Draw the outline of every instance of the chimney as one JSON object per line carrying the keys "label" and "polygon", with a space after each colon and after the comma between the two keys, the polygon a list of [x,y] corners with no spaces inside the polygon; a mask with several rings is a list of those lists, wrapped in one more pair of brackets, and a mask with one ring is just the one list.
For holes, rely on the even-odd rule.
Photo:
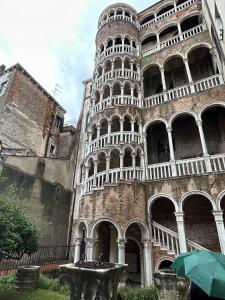
{"label": "chimney", "polygon": [[1,66],[0,64],[0,73],[4,72],[6,67],[6,66],[2,64]]}

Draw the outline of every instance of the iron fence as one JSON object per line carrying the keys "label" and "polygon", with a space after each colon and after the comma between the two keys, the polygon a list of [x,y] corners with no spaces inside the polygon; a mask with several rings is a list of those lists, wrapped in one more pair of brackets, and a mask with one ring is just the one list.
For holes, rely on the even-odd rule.
{"label": "iron fence", "polygon": [[35,253],[29,256],[28,255],[24,255],[21,260],[8,259],[0,261],[0,276],[9,275],[15,274],[18,267],[23,265],[36,265],[41,267],[41,271],[46,272],[58,269],[58,266],[61,264],[68,263],[73,261],[73,257],[75,246],[40,246]]}

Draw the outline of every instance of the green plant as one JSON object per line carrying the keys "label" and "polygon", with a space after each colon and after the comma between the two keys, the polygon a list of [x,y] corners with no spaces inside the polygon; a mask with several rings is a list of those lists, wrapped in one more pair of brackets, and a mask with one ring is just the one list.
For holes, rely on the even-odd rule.
{"label": "green plant", "polygon": [[39,287],[43,289],[49,290],[51,291],[60,292],[67,295],[69,294],[69,287],[66,285],[61,285],[61,284],[58,278],[55,278],[47,277],[41,274],[39,278]]}
{"label": "green plant", "polygon": [[147,288],[132,288],[128,286],[124,286],[119,288],[119,293],[122,297],[123,300],[158,300],[158,295],[157,290],[155,287]]}
{"label": "green plant", "polygon": [[21,204],[18,200],[18,190],[16,186],[7,184],[7,179],[3,178],[0,178],[0,261],[4,259],[13,259],[20,260],[24,254],[31,254],[37,250],[39,234],[37,228],[27,216],[26,217]]}

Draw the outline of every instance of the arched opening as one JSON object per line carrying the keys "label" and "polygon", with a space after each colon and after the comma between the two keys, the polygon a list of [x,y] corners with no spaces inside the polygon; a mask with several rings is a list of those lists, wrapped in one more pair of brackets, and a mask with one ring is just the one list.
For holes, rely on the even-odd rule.
{"label": "arched opening", "polygon": [[115,39],[115,45],[122,45],[122,39],[119,37]]}
{"label": "arched opening", "polygon": [[105,67],[105,71],[106,73],[110,71],[111,71],[112,67],[112,63],[109,59],[107,62],[106,60]]}
{"label": "arched opening", "polygon": [[103,67],[99,66],[97,71],[98,75],[98,79],[102,74],[102,68]]}
{"label": "arched opening", "polygon": [[95,93],[94,99],[95,97],[95,104],[97,104],[100,100],[100,93],[101,92],[97,91]]}
{"label": "arched opening", "polygon": [[134,126],[134,131],[138,133],[139,131],[139,123],[137,119],[135,119]]}
{"label": "arched opening", "polygon": [[216,226],[214,218],[212,211],[213,210],[212,205],[209,200],[205,197],[201,195],[192,195],[185,200],[183,206],[184,215],[185,227],[186,238],[212,251],[220,251],[220,248]]}
{"label": "arched opening", "polygon": [[114,116],[112,119],[111,124],[111,130],[112,134],[114,132],[119,132],[120,130],[120,118],[118,116]]}
{"label": "arched opening", "polygon": [[159,11],[157,14],[157,16],[159,16],[174,8],[174,5],[171,4],[166,6],[160,10]]}
{"label": "arched opening", "polygon": [[136,73],[137,71],[137,62],[135,61],[133,65],[133,69]]}
{"label": "arched opening", "polygon": [[156,35],[150,35],[149,37],[145,38],[142,42],[142,51],[153,48],[157,43],[157,40]]}
{"label": "arched opening", "polygon": [[108,40],[106,48],[108,49],[109,48],[113,46],[113,40],[111,39],[109,40]]}
{"label": "arched opening", "polygon": [[86,226],[84,222],[80,222],[77,229],[77,233],[76,235],[80,240],[81,238],[80,251],[79,260],[83,259],[85,257],[86,253],[86,244],[85,240],[87,236],[87,230]]}
{"label": "arched opening", "polygon": [[181,28],[182,32],[189,30],[194,27],[198,26],[201,22],[200,17],[199,15],[196,15],[192,16],[188,18],[181,22]]}
{"label": "arched opening", "polygon": [[95,260],[99,260],[98,259],[101,254],[101,259],[104,263],[105,262],[117,263],[118,259],[118,249],[117,245],[118,233],[117,228],[111,223],[107,221],[104,221],[97,225],[97,227],[94,231],[94,237],[97,241],[94,253]]}
{"label": "arched opening", "polygon": [[130,83],[126,82],[124,88],[124,95],[131,95],[131,87]]}
{"label": "arched opening", "polygon": [[115,83],[113,86],[113,96],[121,95],[121,84],[119,83]]}
{"label": "arched opening", "polygon": [[91,129],[92,135],[92,141],[96,139],[97,137],[97,128],[96,124],[94,124]]}
{"label": "arched opening", "polygon": [[129,38],[126,37],[124,40],[124,45],[130,45],[130,41]]}
{"label": "arched opening", "polygon": [[135,41],[133,41],[132,44],[133,48],[135,48],[135,50],[137,46]]}
{"label": "arched opening", "polygon": [[157,122],[150,125],[147,129],[147,148],[148,164],[155,164],[169,161],[170,159],[168,136],[165,124],[161,122]]}
{"label": "arched opening", "polygon": [[127,11],[125,11],[125,16],[129,18],[130,18],[130,13]]}
{"label": "arched opening", "polygon": [[207,146],[208,153],[212,155],[214,154],[225,153],[225,121],[224,123],[225,117],[225,109],[224,107],[214,106],[216,107],[211,107],[205,110],[202,115],[203,126],[204,134]]}
{"label": "arched opening", "polygon": [[159,93],[163,91],[161,75],[161,73],[158,65],[152,65],[145,71],[143,75],[144,79],[144,97],[148,97]]}
{"label": "arched opening", "polygon": [[123,15],[123,11],[121,10],[117,10],[116,13],[117,16],[122,16]]}
{"label": "arched opening", "polygon": [[182,58],[177,56],[173,56],[167,61],[164,67],[165,73],[166,86],[168,90],[173,89],[180,86],[184,85],[189,82],[188,81],[188,80],[184,63]]}
{"label": "arched opening", "polygon": [[126,239],[127,241],[125,245],[125,263],[128,265],[127,270],[127,276],[126,283],[130,284],[131,285],[139,285],[144,282],[144,278],[142,278],[143,270],[144,267],[143,262],[143,251],[141,243],[142,239],[142,233],[139,225],[135,223],[132,223],[128,228],[126,232]]}
{"label": "arched opening", "polygon": [[204,47],[200,47],[191,51],[188,56],[188,60],[191,73],[192,77],[194,81],[200,80],[204,78],[209,77],[216,74],[219,70],[214,70],[212,59],[208,48]]}
{"label": "arched opening", "polygon": [[135,159],[135,163],[136,167],[141,167],[141,150],[139,149],[138,148],[137,153]]}
{"label": "arched opening", "polygon": [[94,163],[93,158],[90,158],[88,162],[88,177],[90,177],[94,175]]}
{"label": "arched opening", "polygon": [[138,98],[138,87],[135,85],[133,93],[134,98]]}
{"label": "arched opening", "polygon": [[109,16],[109,17],[113,17],[115,15],[115,11],[110,11]]}
{"label": "arched opening", "polygon": [[104,45],[100,45],[100,53],[103,53],[104,51]]}
{"label": "arched opening", "polygon": [[131,121],[129,116],[125,116],[124,119],[123,130],[126,131],[131,131]]}
{"label": "arched opening", "polygon": [[118,149],[113,149],[110,156],[110,169],[120,168],[120,153]]}
{"label": "arched opening", "polygon": [[178,30],[177,25],[172,25],[174,26],[170,26],[165,29],[160,33],[159,38],[160,36],[160,41],[161,43],[167,40],[172,38],[177,35],[178,35]]}
{"label": "arched opening", "polygon": [[104,87],[103,92],[103,99],[105,99],[109,97],[110,97],[110,88],[108,85]]}
{"label": "arched opening", "polygon": [[141,21],[140,25],[144,25],[146,23],[150,22],[150,21],[155,19],[155,16],[154,15],[150,15],[148,16]]}
{"label": "arched opening", "polygon": [[106,135],[108,132],[108,123],[107,119],[103,119],[101,122],[100,129],[100,136]]}
{"label": "arched opening", "polygon": [[151,210],[150,209],[152,221],[171,230],[175,232],[177,232],[177,224],[175,214],[175,207],[172,201],[169,199],[165,197],[161,197],[157,199],[152,203]]}
{"label": "arched opening", "polygon": [[122,67],[122,59],[120,58],[116,58],[114,62],[114,68],[117,69],[121,69]]}
{"label": "arched opening", "polygon": [[104,154],[103,152],[99,154],[98,158],[97,169],[97,173],[98,173],[102,172],[106,170],[106,157],[105,152]]}
{"label": "arched opening", "polygon": [[126,69],[130,69],[130,60],[127,58],[125,58],[124,65],[125,70]]}
{"label": "arched opening", "polygon": [[173,262],[171,260],[165,259],[166,260],[162,260],[159,265],[158,267],[158,271],[169,270],[171,270],[170,267]]}
{"label": "arched opening", "polygon": [[197,157],[201,157],[203,155],[200,137],[198,129],[195,118],[192,115],[186,114],[178,116],[173,122],[172,127],[173,140],[174,144],[174,148],[176,159],[185,159]]}
{"label": "arched opening", "polygon": [[131,167],[133,166],[132,155],[132,150],[130,148],[126,148],[124,152],[123,166],[126,167]]}

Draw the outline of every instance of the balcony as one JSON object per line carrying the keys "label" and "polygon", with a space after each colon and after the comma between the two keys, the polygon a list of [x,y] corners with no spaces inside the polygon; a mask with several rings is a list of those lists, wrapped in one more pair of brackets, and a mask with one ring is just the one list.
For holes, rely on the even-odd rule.
{"label": "balcony", "polygon": [[132,16],[121,15],[115,14],[115,15],[108,17],[106,18],[108,19],[103,20],[100,22],[98,30],[100,30],[104,25],[114,21],[122,21],[129,22],[138,28],[138,22],[132,18]]}
{"label": "balcony", "polygon": [[207,30],[206,26],[204,24],[200,24],[200,25],[194,27],[186,31],[182,32],[182,33],[171,38],[165,41],[164,41],[157,45],[154,45],[152,48],[142,51],[141,55],[142,57],[143,58],[147,56],[165,48],[167,48],[176,44],[184,40],[186,40],[203,32]]}
{"label": "balcony", "polygon": [[183,3],[166,12],[160,15],[155,17],[155,18],[148,22],[140,26],[140,30],[142,31],[147,29],[148,28],[152,25],[174,14],[187,8],[196,3],[197,3],[197,0],[190,0]]}
{"label": "balcony", "polygon": [[211,155],[207,158],[201,157],[181,160],[177,160],[173,162],[169,162],[151,165],[148,165],[147,170],[146,176],[147,180],[155,180],[168,178],[175,177],[198,175],[200,175],[215,172],[225,172],[225,154],[218,154],[216,155]]}
{"label": "balcony", "polygon": [[168,90],[162,93],[157,94],[143,99],[143,107],[145,108],[149,108],[163,103],[167,101],[174,100],[179,98],[188,96],[192,94],[201,92],[209,89],[214,88],[222,84],[224,84],[224,80],[223,79],[222,74],[217,74],[210,77],[182,86],[178,87],[174,89]]}

